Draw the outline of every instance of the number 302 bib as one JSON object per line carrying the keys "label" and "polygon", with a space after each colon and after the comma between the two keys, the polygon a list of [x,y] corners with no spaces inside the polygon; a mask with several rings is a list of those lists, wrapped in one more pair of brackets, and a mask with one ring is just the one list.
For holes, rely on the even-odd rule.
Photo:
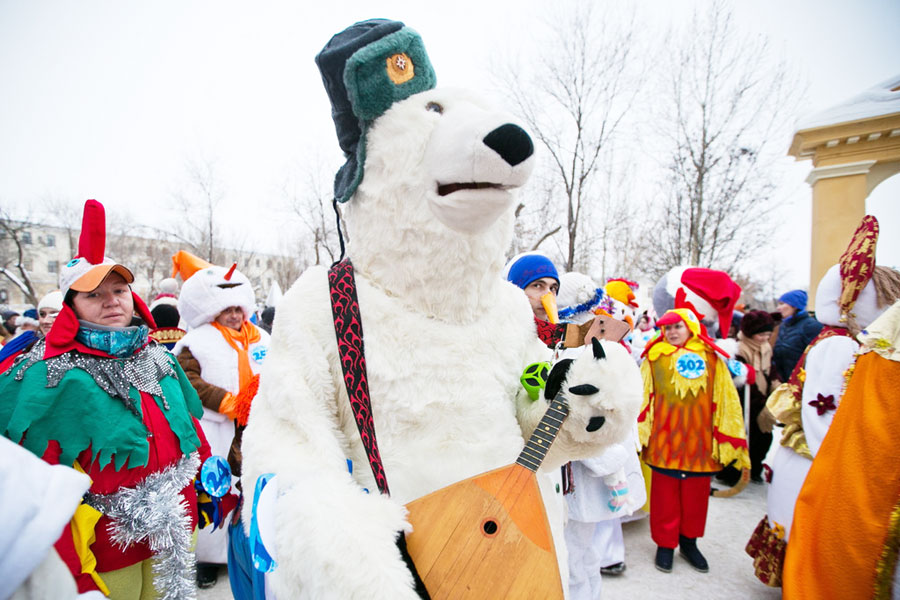
{"label": "number 302 bib", "polygon": [[704,375],[706,368],[705,360],[699,355],[695,353],[684,353],[676,360],[676,371],[683,377],[689,379],[696,379]]}

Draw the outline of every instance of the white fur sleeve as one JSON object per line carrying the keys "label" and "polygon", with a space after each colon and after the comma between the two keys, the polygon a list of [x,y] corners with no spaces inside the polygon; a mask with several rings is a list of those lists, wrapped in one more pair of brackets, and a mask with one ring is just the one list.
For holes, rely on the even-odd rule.
{"label": "white fur sleeve", "polygon": [[585,459],[581,461],[594,476],[601,477],[614,474],[623,468],[628,458],[628,452],[622,443],[616,443],[608,447],[601,453],[597,456]]}
{"label": "white fur sleeve", "polygon": [[803,390],[801,412],[804,433],[811,453],[815,456],[829,428],[834,416],[835,410],[829,409],[820,415],[816,406],[809,403],[818,401],[820,394],[823,399],[831,397],[836,407],[840,401],[845,372],[851,364],[858,345],[854,340],[848,337],[838,336],[823,340],[811,349],[806,359],[806,379]]}
{"label": "white fur sleeve", "polygon": [[242,479],[245,498],[243,515],[245,526],[250,522],[253,489],[260,474],[275,473],[278,477],[276,552],[278,565],[270,579],[277,598],[366,598],[417,598],[412,587],[412,579],[395,545],[396,535],[407,527],[404,507],[377,493],[366,493],[348,474],[344,441],[338,421],[336,382],[341,382],[325,269],[317,267],[306,272],[281,300],[271,344],[242,443],[243,462]]}

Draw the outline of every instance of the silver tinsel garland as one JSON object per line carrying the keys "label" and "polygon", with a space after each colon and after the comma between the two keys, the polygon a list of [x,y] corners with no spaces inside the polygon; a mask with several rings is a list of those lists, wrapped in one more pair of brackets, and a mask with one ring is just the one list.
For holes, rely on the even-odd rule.
{"label": "silver tinsel garland", "polygon": [[[47,371],[47,388],[54,388],[71,369],[78,368],[88,373],[100,388],[113,397],[120,399],[129,410],[136,415],[140,416],[133,399],[128,396],[131,386],[140,391],[161,398],[165,409],[169,408],[159,382],[165,376],[177,376],[171,361],[171,356],[163,346],[152,343],[130,357],[122,359],[102,357],[76,352],[69,352],[45,360]],[[43,359],[45,340],[41,340],[15,364],[15,379],[21,381],[26,370]]]}
{"label": "silver tinsel garland", "polygon": [[195,478],[201,461],[197,452],[181,457],[179,462],[159,472],[151,474],[133,488],[123,488],[112,494],[85,494],[85,502],[111,518],[109,530],[113,543],[122,548],[135,543],[146,543],[154,553],[154,585],[162,600],[193,600],[196,596],[195,571],[195,556],[191,549],[192,530],[187,504],[180,492]]}

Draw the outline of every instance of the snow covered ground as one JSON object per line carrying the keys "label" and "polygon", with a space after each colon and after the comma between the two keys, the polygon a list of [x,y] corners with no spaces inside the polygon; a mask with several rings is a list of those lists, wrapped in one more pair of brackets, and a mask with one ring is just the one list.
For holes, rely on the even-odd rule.
{"label": "snow covered ground", "polygon": [[[685,560],[676,553],[672,572],[667,574],[656,570],[653,564],[656,548],[650,537],[648,518],[624,524],[627,570],[620,576],[603,578],[603,598],[637,600],[649,599],[658,600],[705,600],[732,599],[775,600],[781,597],[781,588],[769,588],[757,580],[753,573],[752,559],[745,553],[744,547],[756,525],[766,512],[766,485],[750,483],[740,494],[730,498],[711,498],[705,536],[698,541],[698,546],[708,559],[711,572],[704,574],[694,571]],[[217,586],[198,593],[199,600],[228,600],[232,598],[226,572],[223,567]]]}
{"label": "snow covered ground", "polygon": [[686,599],[697,600],[730,599],[774,600],[781,597],[781,588],[768,588],[754,577],[752,560],[743,550],[755,527],[766,511],[766,485],[750,483],[741,493],[730,498],[711,498],[705,536],[698,541],[698,546],[709,562],[710,572],[705,574],[696,571],[676,552],[672,572],[667,574],[657,570],[654,565],[656,547],[650,536],[648,517],[623,525],[626,548],[626,572],[621,576],[603,578],[603,598],[653,599],[664,600]]}

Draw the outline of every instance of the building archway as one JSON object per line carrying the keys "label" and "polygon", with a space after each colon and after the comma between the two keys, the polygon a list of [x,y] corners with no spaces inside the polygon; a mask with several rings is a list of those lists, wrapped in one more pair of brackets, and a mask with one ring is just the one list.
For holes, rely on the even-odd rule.
{"label": "building archway", "polygon": [[807,180],[812,188],[812,231],[811,236],[810,295],[811,309],[817,284],[829,267],[838,261],[855,229],[866,212],[866,198],[877,185],[900,171],[900,74],[845,102],[803,120],[794,135],[788,154],[799,160],[811,159],[813,167]]}

